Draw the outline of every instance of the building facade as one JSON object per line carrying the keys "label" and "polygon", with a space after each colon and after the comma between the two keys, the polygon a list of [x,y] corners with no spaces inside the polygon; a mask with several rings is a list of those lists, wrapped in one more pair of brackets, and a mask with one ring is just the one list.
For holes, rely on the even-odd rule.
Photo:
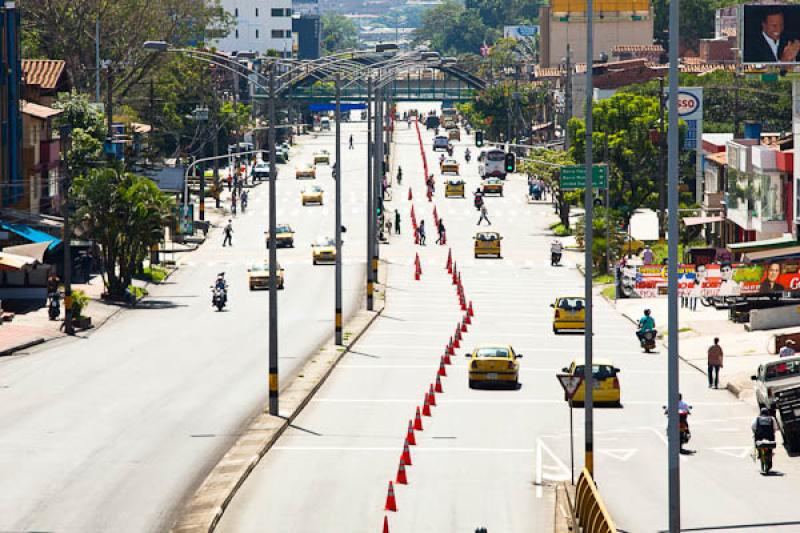
{"label": "building facade", "polygon": [[220,50],[228,53],[248,51],[256,52],[260,54],[272,50],[276,51],[281,57],[292,57],[292,16],[293,12],[291,0],[223,0],[222,4],[225,10],[234,17],[234,25],[229,34],[215,43]]}

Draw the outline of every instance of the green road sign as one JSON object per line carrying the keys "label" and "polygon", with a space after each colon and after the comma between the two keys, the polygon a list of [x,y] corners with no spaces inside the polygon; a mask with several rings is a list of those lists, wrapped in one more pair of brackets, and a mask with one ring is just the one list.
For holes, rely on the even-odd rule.
{"label": "green road sign", "polygon": [[[560,178],[560,187],[562,191],[570,191],[584,188],[586,176],[584,165],[567,165],[561,167]],[[595,164],[593,168],[592,180],[594,189],[606,189],[608,181],[608,166],[604,164]]]}

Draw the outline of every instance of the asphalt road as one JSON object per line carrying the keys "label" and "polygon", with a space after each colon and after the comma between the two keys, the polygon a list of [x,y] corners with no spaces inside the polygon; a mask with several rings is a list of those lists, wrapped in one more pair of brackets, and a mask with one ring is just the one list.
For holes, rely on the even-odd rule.
{"label": "asphalt road", "polygon": [[[296,421],[254,471],[223,516],[218,531],[226,533],[270,530],[299,532],[379,532],[386,513],[393,531],[471,531],[482,525],[491,533],[547,531],[553,516],[551,482],[570,478],[569,412],[555,375],[574,358],[583,358],[583,335],[553,335],[550,304],[556,296],[583,295],[583,280],[575,265],[578,254],[566,252],[562,267],[549,267],[549,224],[555,219],[550,205],[527,203],[524,176],[510,176],[504,196],[486,200],[492,229],[503,234],[503,259],[473,259],[471,246],[478,216],[471,199],[445,199],[438,170],[435,205],[447,228],[449,242],[462,273],[467,298],[473,301],[476,317],[443,383],[444,389],[411,450],[413,465],[407,468],[409,486],[395,486],[398,512],[383,513],[388,481],[395,476],[407,424],[434,378],[443,347],[461,316],[452,286],[444,268],[448,247],[435,246],[430,203],[426,202],[416,132],[398,123],[396,156],[405,178],[388,209],[400,208],[404,234],[396,237],[380,253],[390,264],[386,311],[345,358]],[[622,407],[595,409],[595,477],[620,530],[639,533],[667,529],[667,476],[665,431],[666,353],[642,354],[632,324],[600,297],[595,299],[595,358],[608,358],[621,369]],[[683,527],[689,531],[798,531],[800,515],[794,502],[800,469],[781,449],[776,458],[777,476],[762,477],[749,456],[752,409],[723,390],[708,390],[705,375],[681,363],[683,397],[693,406],[691,454],[681,458]],[[469,390],[463,353],[480,343],[509,343],[523,355],[519,390]],[[428,246],[414,246],[409,232],[408,185],[413,186],[415,214],[428,225]],[[465,166],[462,152],[473,140],[465,137],[455,150],[470,191],[479,183],[475,159]],[[575,409],[575,476],[583,465],[583,410]],[[434,169],[436,156],[431,150],[432,133],[422,130],[429,162]],[[413,281],[414,253],[422,259],[423,280]],[[661,327],[667,317],[654,317]]]}
{"label": "asphalt road", "polygon": [[[123,312],[89,337],[59,341],[22,355],[0,360],[0,531],[117,532],[154,532],[169,529],[181,504],[235,440],[246,422],[267,403],[268,292],[249,292],[246,277],[247,264],[267,257],[264,234],[267,224],[267,184],[251,189],[249,210],[234,219],[234,248],[221,248],[222,236],[218,228],[200,249],[188,255],[183,266],[165,285],[158,287],[136,309]],[[279,167],[278,223],[289,222],[297,232],[295,249],[280,249],[277,256],[286,270],[286,289],[279,292],[280,377],[283,381],[333,333],[334,267],[312,266],[310,244],[316,237],[334,235],[333,181],[327,168],[314,181],[326,190],[323,207],[300,206],[300,189],[313,182],[294,180],[295,164],[311,161],[313,152],[324,147],[334,154],[333,131],[315,136],[304,136],[288,164]],[[343,126],[343,222],[347,229],[343,251],[345,315],[350,315],[363,303],[365,263],[366,124],[361,122]],[[219,271],[225,271],[230,284],[229,308],[220,313],[211,308],[209,286]],[[349,133],[355,134],[356,150],[347,150]]]}

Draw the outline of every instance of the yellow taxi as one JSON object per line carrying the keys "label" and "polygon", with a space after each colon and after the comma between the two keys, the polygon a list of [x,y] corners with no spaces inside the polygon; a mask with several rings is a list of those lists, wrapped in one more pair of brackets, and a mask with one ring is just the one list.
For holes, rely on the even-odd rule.
{"label": "yellow taxi", "polygon": [[[609,359],[595,358],[593,361],[593,402],[600,404],[610,404],[618,406],[621,404],[621,390],[618,375],[620,369],[615,367]],[[583,361],[574,360],[570,366],[562,369],[563,372],[570,375],[583,375],[584,371]],[[582,382],[573,397],[573,402],[583,404],[585,397],[585,384]]]}
{"label": "yellow taxi", "polygon": [[501,258],[501,241],[503,238],[498,232],[478,232],[474,237],[474,254],[475,258],[482,256],[492,256],[497,258]]}
{"label": "yellow taxi", "polygon": [[492,194],[498,194],[499,196],[503,196],[504,182],[500,179],[495,177],[491,177],[486,179],[482,183],[482,190],[485,195]]}
{"label": "yellow taxi", "polygon": [[[250,290],[261,289],[268,289],[270,276],[268,259],[262,262],[258,262],[251,264],[247,271],[249,288]],[[277,289],[284,289],[284,270],[279,263],[276,266]]]}
{"label": "yellow taxi", "polygon": [[556,335],[563,330],[585,330],[585,301],[583,297],[558,297],[551,306],[554,310],[552,329]]}
{"label": "yellow taxi", "polygon": [[312,186],[304,189],[301,193],[301,200],[303,206],[310,204],[314,204],[323,205],[323,191],[321,187],[317,186]]}
{"label": "yellow taxi", "polygon": [[465,198],[465,184],[464,180],[456,178],[451,178],[445,181],[445,198],[458,197]]}
{"label": "yellow taxi", "polygon": [[[290,225],[286,224],[278,224],[276,227],[276,247],[294,247],[294,232]],[[269,247],[269,239],[270,235],[269,231],[265,231],[266,246]]]}
{"label": "yellow taxi", "polygon": [[320,263],[334,264],[336,260],[336,243],[334,239],[326,237],[317,239],[314,243],[311,244],[312,250],[312,262],[315,266]]}
{"label": "yellow taxi", "polygon": [[511,384],[515,389],[519,382],[519,364],[518,360],[523,354],[516,353],[510,345],[485,345],[476,347],[471,353],[464,354],[471,359],[469,364],[468,379],[469,388],[473,388],[476,384],[493,382]]}
{"label": "yellow taxi", "polygon": [[327,150],[321,150],[321,151],[314,153],[313,159],[314,165],[321,164],[330,165],[330,155]]}
{"label": "yellow taxi", "polygon": [[460,130],[457,128],[451,128],[453,129],[448,129],[448,138],[449,140],[453,140],[460,141]]}
{"label": "yellow taxi", "polygon": [[316,168],[312,165],[305,165],[296,167],[295,175],[296,179],[307,178],[316,179]]}
{"label": "yellow taxi", "polygon": [[458,175],[459,173],[459,163],[455,159],[449,158],[443,161],[440,166],[440,170],[442,174],[452,173]]}

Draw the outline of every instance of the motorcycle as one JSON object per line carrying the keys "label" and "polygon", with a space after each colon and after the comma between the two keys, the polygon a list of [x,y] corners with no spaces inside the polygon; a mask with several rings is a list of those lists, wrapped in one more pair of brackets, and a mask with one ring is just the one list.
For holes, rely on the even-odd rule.
{"label": "motorcycle", "polygon": [[469,152],[466,152],[465,155],[465,159],[466,163],[469,163],[471,159],[471,156]]}
{"label": "motorcycle", "polygon": [[[691,413],[691,405],[686,409],[679,409],[678,413],[679,417],[679,424],[678,422],[679,433],[680,453],[684,453],[683,446],[689,442],[691,437],[691,433],[689,429],[688,417]],[[662,406],[665,415],[669,415],[666,406]]]}
{"label": "motorcycle", "polygon": [[768,475],[772,467],[773,449],[776,449],[776,442],[769,440],[760,440],[755,442],[757,452],[760,463],[761,474]]}
{"label": "motorcycle", "polygon": [[640,342],[641,347],[645,350],[645,353],[650,353],[654,350],[656,345],[657,330],[651,330],[643,333],[642,338]]}
{"label": "motorcycle", "polygon": [[50,320],[55,320],[59,318],[61,305],[60,302],[60,293],[57,291],[50,293],[49,297],[48,314]]}
{"label": "motorcycle", "polygon": [[551,266],[557,266],[559,265],[561,260],[562,254],[561,252],[551,252]]}
{"label": "motorcycle", "polygon": [[220,311],[225,307],[227,299],[227,293],[226,289],[212,286],[212,305]]}

